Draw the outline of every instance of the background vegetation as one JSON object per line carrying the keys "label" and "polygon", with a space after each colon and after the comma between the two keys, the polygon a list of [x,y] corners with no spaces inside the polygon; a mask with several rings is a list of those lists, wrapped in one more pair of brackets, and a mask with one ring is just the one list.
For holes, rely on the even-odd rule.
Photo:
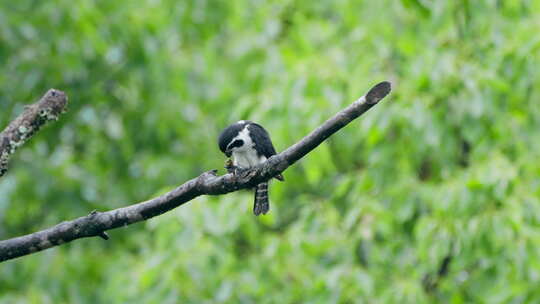
{"label": "background vegetation", "polygon": [[[17,153],[6,176],[0,179],[0,240],[27,233],[97,210],[109,210],[153,197],[211,168],[222,168],[225,159],[216,146],[216,136],[225,125],[243,118],[261,122],[270,132],[278,150],[283,150],[381,80],[392,80],[395,91],[382,103],[285,172],[286,182],[271,184],[271,214],[257,218],[251,215],[252,193],[242,192],[216,197],[203,197],[150,221],[110,232],[112,240],[88,239],[0,264],[0,303],[531,303],[540,301],[540,111],[539,102],[540,0],[424,1],[420,0],[382,1],[237,0],[55,1],[0,1],[0,126],[4,126],[28,104],[38,99],[50,86],[66,91],[70,98],[69,112],[41,132]],[[440,267],[445,259],[452,256],[447,272]]]}

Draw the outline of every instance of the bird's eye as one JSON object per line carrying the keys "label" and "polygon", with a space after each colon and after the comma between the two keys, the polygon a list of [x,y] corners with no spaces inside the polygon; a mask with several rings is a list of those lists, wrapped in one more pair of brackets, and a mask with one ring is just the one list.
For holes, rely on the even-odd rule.
{"label": "bird's eye", "polygon": [[240,147],[243,146],[244,142],[243,140],[235,140],[235,141],[231,143],[228,147],[228,150],[232,149],[236,147]]}

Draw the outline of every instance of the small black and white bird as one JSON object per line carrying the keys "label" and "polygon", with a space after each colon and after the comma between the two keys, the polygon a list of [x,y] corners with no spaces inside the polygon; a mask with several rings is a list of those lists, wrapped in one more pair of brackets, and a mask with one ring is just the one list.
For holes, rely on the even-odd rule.
{"label": "small black and white bird", "polygon": [[[225,128],[219,136],[218,143],[220,150],[228,157],[233,157],[233,168],[246,169],[255,166],[264,162],[271,156],[277,154],[268,133],[261,125],[247,120],[241,120]],[[266,214],[269,210],[268,187],[268,181],[257,185],[255,191],[254,206],[253,211],[255,215]],[[281,174],[280,174],[274,177],[281,181],[285,180]]]}

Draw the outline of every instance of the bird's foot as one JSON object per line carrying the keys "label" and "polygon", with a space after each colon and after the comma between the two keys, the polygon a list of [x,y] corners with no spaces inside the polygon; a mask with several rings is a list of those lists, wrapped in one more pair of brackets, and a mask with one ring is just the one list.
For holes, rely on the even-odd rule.
{"label": "bird's foot", "polygon": [[233,173],[233,175],[238,176],[240,178],[245,178],[252,172],[249,168],[245,168],[237,167],[235,166]]}
{"label": "bird's foot", "polygon": [[234,165],[231,160],[228,160],[225,164],[225,168],[229,174],[231,174],[241,176],[245,175],[249,170],[249,169],[242,168]]}
{"label": "bird's foot", "polygon": [[247,175],[250,171],[250,169],[243,168],[235,166],[233,174],[238,176],[241,177],[246,177]]}
{"label": "bird's foot", "polygon": [[231,159],[227,160],[224,167],[227,171],[227,173],[235,175],[239,174],[242,169],[234,165],[232,161],[230,160]]}

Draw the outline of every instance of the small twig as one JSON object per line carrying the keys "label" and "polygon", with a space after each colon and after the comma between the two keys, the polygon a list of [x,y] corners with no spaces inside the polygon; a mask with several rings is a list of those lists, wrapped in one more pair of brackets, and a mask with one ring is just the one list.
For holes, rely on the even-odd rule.
{"label": "small twig", "polygon": [[293,164],[315,148],[336,132],[371,108],[389,93],[391,89],[389,82],[381,82],[372,88],[369,92],[325,122],[297,143],[280,153],[271,157],[264,163],[255,167],[240,175],[226,174],[222,176],[216,176],[217,170],[208,171],[167,193],[153,199],[133,205],[104,212],[93,212],[89,215],[65,222],[44,230],[16,238],[0,241],[0,262],[39,251],[81,238],[99,236],[103,237],[105,231],[148,219],[164,213],[192,200],[201,195],[216,195],[228,193],[241,189],[250,188],[277,175]]}
{"label": "small twig", "polygon": [[7,173],[9,159],[11,155],[33,135],[39,130],[41,126],[52,120],[57,120],[60,114],[65,112],[67,104],[67,97],[64,92],[54,89],[50,89],[38,102],[26,107],[24,111],[3,130],[0,134],[0,177]]}
{"label": "small twig", "polygon": [[[105,240],[109,240],[110,237],[109,236],[105,231],[99,231],[97,232],[97,236],[98,236]],[[96,210],[94,210],[90,212],[89,216],[92,217],[97,215],[100,213]]]}

